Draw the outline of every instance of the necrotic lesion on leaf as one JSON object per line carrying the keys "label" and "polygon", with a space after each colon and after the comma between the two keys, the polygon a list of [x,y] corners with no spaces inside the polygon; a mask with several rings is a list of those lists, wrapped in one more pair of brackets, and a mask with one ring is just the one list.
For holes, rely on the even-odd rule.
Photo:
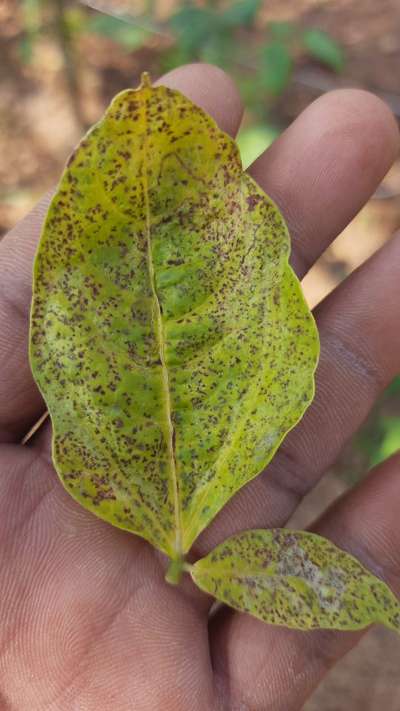
{"label": "necrotic lesion on leaf", "polygon": [[242,169],[236,145],[208,115],[175,90],[145,82],[138,90],[127,90],[116,96],[100,122],[91,130],[76,149],[62,177],[45,222],[35,262],[30,345],[31,369],[47,404],[53,424],[53,461],[63,483],[76,501],[110,523],[138,534],[174,559],[179,559],[232,495],[267,465],[286,433],[296,424],[313,397],[318,344],[316,327],[288,261],[290,236],[278,208]]}

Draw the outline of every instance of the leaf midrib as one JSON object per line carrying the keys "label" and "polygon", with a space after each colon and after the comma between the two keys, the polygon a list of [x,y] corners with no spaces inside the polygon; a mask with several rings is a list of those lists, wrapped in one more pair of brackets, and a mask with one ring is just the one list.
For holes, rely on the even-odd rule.
{"label": "leaf midrib", "polygon": [[171,413],[172,413],[169,376],[165,353],[165,336],[159,299],[156,288],[154,267],[151,240],[151,225],[147,165],[148,148],[147,137],[147,127],[148,123],[146,107],[148,99],[144,95],[143,102],[144,126],[144,168],[143,172],[144,178],[144,190],[146,222],[147,255],[149,279],[155,307],[156,329],[158,343],[160,364],[162,375],[162,384],[168,433],[167,445],[173,491],[173,499],[175,526],[175,555],[179,560],[182,556],[182,520],[175,452],[175,439]]}

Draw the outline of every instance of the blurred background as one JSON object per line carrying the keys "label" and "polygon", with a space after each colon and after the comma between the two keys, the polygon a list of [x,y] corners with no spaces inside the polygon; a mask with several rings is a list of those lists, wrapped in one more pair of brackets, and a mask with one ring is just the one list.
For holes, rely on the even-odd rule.
{"label": "blurred background", "polygon": [[[357,86],[372,90],[386,101],[400,121],[400,0],[232,0],[197,1],[159,0],[0,0],[0,237],[56,182],[67,156],[87,128],[100,117],[115,92],[138,84],[141,72],[146,69],[154,77],[183,63],[201,60],[217,64],[233,74],[247,108],[238,140],[244,164],[248,166],[315,97],[337,87]],[[390,633],[377,628],[334,670],[306,706],[306,711],[372,710],[400,711],[400,642]],[[307,298],[313,306],[400,228],[400,162],[396,163],[368,204],[315,265],[303,283]],[[365,425],[345,449],[339,461],[304,504],[293,523],[303,527],[332,500],[363,477],[372,466],[400,448],[400,376],[386,390]]]}

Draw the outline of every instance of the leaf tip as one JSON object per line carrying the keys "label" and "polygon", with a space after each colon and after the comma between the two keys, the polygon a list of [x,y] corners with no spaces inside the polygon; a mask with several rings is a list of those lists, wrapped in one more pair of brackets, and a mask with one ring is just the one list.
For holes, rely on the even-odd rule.
{"label": "leaf tip", "polygon": [[141,80],[140,84],[139,89],[149,88],[153,87],[152,86],[151,78],[149,72],[145,71],[141,73]]}

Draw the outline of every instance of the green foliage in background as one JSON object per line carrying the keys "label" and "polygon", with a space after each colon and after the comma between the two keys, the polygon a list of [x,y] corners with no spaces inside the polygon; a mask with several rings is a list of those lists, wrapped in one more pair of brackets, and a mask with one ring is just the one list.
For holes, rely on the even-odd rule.
{"label": "green foliage in background", "polygon": [[400,374],[392,381],[374,407],[364,424],[352,439],[339,460],[336,470],[339,476],[345,480],[347,484],[353,485],[360,481],[371,468],[382,462],[395,453],[400,450]]}
{"label": "green foliage in background", "polygon": [[370,468],[380,463],[400,449],[400,408],[398,404],[400,396],[400,376],[397,376],[386,390],[380,401],[371,414],[367,422],[355,438],[354,446],[359,450],[362,455],[362,461],[365,467]]}
{"label": "green foliage in background", "polygon": [[24,63],[28,63],[31,61],[33,54],[33,48],[41,27],[40,0],[22,0],[21,9],[24,29],[24,33],[20,40],[19,47],[20,58]]}
{"label": "green foliage in background", "polygon": [[116,42],[128,51],[134,51],[141,48],[147,41],[151,34],[147,29],[136,25],[131,25],[113,17],[100,14],[90,18],[86,24],[85,31],[102,35],[111,39]]}
{"label": "green foliage in background", "polygon": [[[81,108],[80,67],[83,58],[81,39],[87,37],[103,37],[114,43],[120,52],[130,54],[149,48],[155,55],[157,70],[160,74],[186,63],[204,61],[218,65],[234,76],[245,104],[248,108],[246,120],[239,137],[239,144],[245,168],[261,153],[280,132],[270,117],[271,109],[290,84],[296,66],[305,56],[316,60],[330,70],[340,72],[344,65],[343,51],[333,39],[319,28],[304,28],[293,22],[266,22],[264,0],[237,0],[233,2],[210,1],[202,4],[189,0],[179,3],[169,17],[160,22],[157,15],[158,1],[150,0],[141,4],[142,14],[120,17],[118,13],[118,2],[101,3],[101,11],[87,8],[83,0],[78,4],[69,0],[22,0],[21,7],[23,32],[20,38],[20,58],[25,65],[34,61],[35,45],[44,35],[58,41],[62,55],[71,105],[77,124],[83,128],[88,127]],[[91,0],[94,8],[97,0]]]}
{"label": "green foliage in background", "polygon": [[[297,62],[305,56],[316,60],[330,70],[341,71],[344,65],[343,49],[328,35],[320,29],[303,29],[295,23],[285,22],[266,22],[261,18],[262,0],[240,0],[232,3],[210,2],[203,6],[191,1],[182,4],[161,29],[172,41],[159,53],[160,72],[168,71],[182,64],[194,61],[204,61],[219,65],[234,76],[238,84],[245,103],[249,108],[252,118],[250,122],[257,126],[262,121],[270,134],[276,135],[276,128],[268,123],[268,111],[289,86]],[[131,25],[111,17],[103,16],[90,20],[87,29],[92,32],[98,32],[112,39],[128,50],[139,48],[141,41],[144,46],[151,35],[148,30],[152,23],[155,31],[160,29],[154,17],[147,15],[139,18]],[[243,136],[243,142],[247,145],[251,142],[253,147],[249,154],[253,157],[260,154],[270,141],[266,141],[258,128],[248,136]],[[244,153],[244,164],[248,165],[248,156]],[[256,136],[261,139],[256,147]]]}
{"label": "green foliage in background", "polygon": [[334,40],[326,33],[318,29],[308,29],[303,34],[303,42],[310,55],[335,71],[338,72],[342,71],[344,64],[344,56],[342,50]]}
{"label": "green foliage in background", "polygon": [[[114,17],[104,15],[88,19],[86,31],[100,33],[116,42],[127,51],[133,51],[145,45],[158,32],[169,39],[159,54],[159,65],[161,74],[182,64],[197,61],[209,62],[220,66],[234,76],[250,114],[250,125],[243,129],[240,142],[245,146],[243,156],[245,166],[270,143],[270,136],[276,136],[277,128],[269,124],[268,111],[289,86],[296,64],[305,56],[316,60],[330,70],[337,72],[342,70],[344,63],[343,51],[333,39],[320,29],[302,29],[299,25],[289,22],[265,22],[261,14],[264,3],[260,0],[240,0],[231,3],[209,2],[202,6],[190,0],[179,5],[177,10],[160,26],[153,11],[132,19],[130,24]],[[260,128],[261,120],[266,129]],[[265,138],[265,129],[269,135]]]}
{"label": "green foliage in background", "polygon": [[145,10],[136,16],[127,16],[122,19],[115,14],[118,5],[111,2],[101,4],[102,13],[63,0],[23,0],[22,7],[24,31],[20,41],[21,58],[25,62],[31,61],[34,43],[40,33],[47,32],[59,37],[63,52],[69,54],[68,65],[73,64],[72,51],[74,43],[82,35],[95,34],[107,37],[129,54],[150,45],[156,49],[160,73],[187,62],[204,61],[216,64],[233,74],[242,90],[244,101],[254,115],[264,119],[268,109],[288,87],[296,64],[305,57],[316,60],[330,70],[338,72],[344,68],[344,55],[342,49],[328,34],[317,28],[303,28],[292,22],[267,22],[264,18],[265,5],[263,0],[237,0],[233,2],[212,1],[201,4],[192,0],[176,4],[177,9],[166,19],[160,22],[157,16],[158,3],[153,0],[145,3]]}
{"label": "green foliage in background", "polygon": [[247,169],[250,164],[254,162],[256,158],[268,148],[279,134],[280,132],[278,128],[265,122],[258,124],[252,124],[242,127],[237,138],[238,145],[242,159],[243,169]]}

